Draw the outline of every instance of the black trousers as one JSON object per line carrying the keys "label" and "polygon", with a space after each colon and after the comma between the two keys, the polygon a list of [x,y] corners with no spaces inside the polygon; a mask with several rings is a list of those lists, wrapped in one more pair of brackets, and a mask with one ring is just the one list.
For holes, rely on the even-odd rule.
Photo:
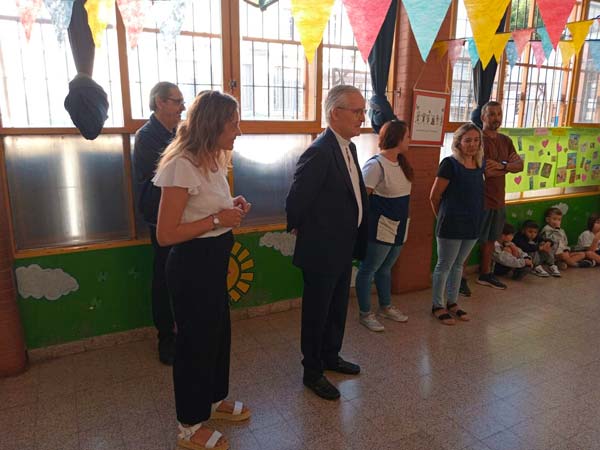
{"label": "black trousers", "polygon": [[336,274],[325,274],[303,270],[304,287],[303,292],[301,331],[301,348],[303,355],[304,379],[311,382],[322,376],[325,363],[336,363],[341,349],[344,335],[352,268],[350,261],[345,269]]}
{"label": "black trousers", "polygon": [[229,232],[217,237],[195,239],[173,246],[167,261],[167,281],[172,298],[177,326],[176,350],[173,368],[173,373],[177,419],[184,424],[193,425],[206,420],[210,417],[212,403],[222,400],[228,396],[231,335],[229,304],[227,289],[227,273],[230,254],[233,243],[233,234]]}
{"label": "black trousers", "polygon": [[153,321],[158,333],[158,340],[174,335],[174,322],[171,301],[167,286],[166,275],[166,262],[171,248],[170,246],[162,247],[158,244],[156,236],[156,226],[149,226],[151,240],[154,251],[153,276],[152,283],[152,309]]}

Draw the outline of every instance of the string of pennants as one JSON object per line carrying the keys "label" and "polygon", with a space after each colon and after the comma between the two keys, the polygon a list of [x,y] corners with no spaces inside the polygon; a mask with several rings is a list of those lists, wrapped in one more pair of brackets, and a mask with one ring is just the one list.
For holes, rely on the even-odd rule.
{"label": "string of pennants", "polygon": [[[541,67],[554,49],[560,49],[563,65],[568,65],[572,57],[580,51],[591,27],[596,19],[566,23],[577,0],[535,0],[545,26],[518,30],[508,33],[495,33],[511,0],[463,0],[473,34],[473,38],[439,41],[435,40],[451,4],[451,0],[401,0],[408,17],[416,42],[423,60],[427,59],[432,48],[441,57],[447,53],[452,66],[461,54],[464,46],[468,42],[468,51],[473,67],[480,60],[484,69],[493,56],[498,62],[504,50],[511,68],[518,61],[527,43],[531,46],[537,67]],[[148,13],[154,18],[167,49],[174,47],[175,39],[181,32],[187,7],[192,0],[87,0],[84,4],[95,45],[100,48],[105,29],[115,16],[115,4],[119,8],[127,33],[129,47],[135,48]],[[392,0],[343,0],[361,56],[367,60],[390,6]],[[312,60],[325,30],[335,0],[290,0],[292,16],[308,61]],[[15,0],[27,40],[31,37],[33,26],[43,5],[48,11],[56,31],[57,39],[62,43],[70,21],[74,0]],[[590,54],[595,66],[600,72],[600,41],[588,40]],[[572,39],[560,40],[566,26]],[[537,33],[539,40],[530,40],[533,32]]]}

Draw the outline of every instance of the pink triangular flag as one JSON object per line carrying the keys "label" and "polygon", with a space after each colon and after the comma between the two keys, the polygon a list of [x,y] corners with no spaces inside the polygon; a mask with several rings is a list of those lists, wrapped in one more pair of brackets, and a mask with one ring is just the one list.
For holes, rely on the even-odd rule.
{"label": "pink triangular flag", "polygon": [[577,0],[536,0],[536,3],[550,39],[555,49],[557,46],[568,19]]}
{"label": "pink triangular flag", "polygon": [[448,46],[448,55],[450,64],[452,68],[457,60],[462,54],[463,49],[465,41],[465,39],[457,39],[449,41]]}
{"label": "pink triangular flag", "polygon": [[391,0],[379,0],[374,2],[373,0],[343,0],[344,5],[360,52],[364,61],[367,62],[368,58],[391,4]]}
{"label": "pink triangular flag", "polygon": [[534,54],[536,65],[538,69],[541,68],[542,65],[546,58],[542,42],[540,41],[530,41],[530,44],[532,48]]}
{"label": "pink triangular flag", "polygon": [[28,42],[30,39],[33,25],[38,15],[42,5],[42,0],[16,0],[16,4],[19,11],[20,19],[25,31],[25,35]]}
{"label": "pink triangular flag", "polygon": [[143,29],[145,15],[151,5],[145,4],[144,0],[117,0],[117,2],[125,28],[127,32],[127,36],[130,47],[132,49],[136,48],[137,46],[139,36]]}
{"label": "pink triangular flag", "polygon": [[516,30],[512,32],[512,36],[516,46],[517,52],[518,57],[520,58],[524,49],[526,45],[530,40],[531,34],[533,30],[532,28],[527,28],[529,29]]}

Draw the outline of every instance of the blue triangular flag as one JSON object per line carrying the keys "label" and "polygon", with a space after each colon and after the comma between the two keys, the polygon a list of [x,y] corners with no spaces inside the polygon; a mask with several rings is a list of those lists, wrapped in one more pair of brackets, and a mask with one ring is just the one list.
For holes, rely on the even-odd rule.
{"label": "blue triangular flag", "polygon": [[515,42],[513,40],[509,40],[505,48],[507,59],[511,68],[513,68],[516,63],[518,59],[518,54]]}
{"label": "blue triangular flag", "polygon": [[407,13],[412,30],[423,61],[426,60],[451,3],[451,0],[429,0],[425,2],[421,0],[403,0],[402,2]]}
{"label": "blue triangular flag", "polygon": [[545,26],[537,29],[537,33],[539,34],[542,45],[546,59],[549,59],[551,54],[553,50],[553,45],[551,41],[548,33]]}
{"label": "blue triangular flag", "polygon": [[600,71],[600,40],[591,40],[587,42],[588,45],[589,55],[591,58],[593,65],[593,70]]}
{"label": "blue triangular flag", "polygon": [[467,38],[469,56],[470,56],[472,67],[474,68],[479,60],[479,56],[474,39],[472,38]]}

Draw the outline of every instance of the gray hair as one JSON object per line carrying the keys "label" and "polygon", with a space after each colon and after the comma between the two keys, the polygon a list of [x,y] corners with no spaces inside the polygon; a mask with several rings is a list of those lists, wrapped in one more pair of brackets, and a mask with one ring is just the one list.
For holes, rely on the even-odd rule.
{"label": "gray hair", "polygon": [[500,103],[496,101],[487,101],[489,102],[485,103],[481,109],[481,116],[483,116],[487,111],[490,107],[502,107],[501,103]]}
{"label": "gray hair", "polygon": [[162,99],[166,99],[169,95],[169,91],[174,88],[178,89],[178,86],[173,83],[164,81],[158,83],[151,89],[150,94],[149,106],[151,111],[156,111],[157,106],[156,103],[156,98],[158,97]]}
{"label": "gray hair", "polygon": [[338,85],[329,90],[327,97],[324,102],[324,109],[327,123],[330,124],[331,114],[334,109],[345,105],[345,98],[347,94],[354,93],[359,93],[362,97],[362,92],[357,88],[353,86],[349,85]]}

